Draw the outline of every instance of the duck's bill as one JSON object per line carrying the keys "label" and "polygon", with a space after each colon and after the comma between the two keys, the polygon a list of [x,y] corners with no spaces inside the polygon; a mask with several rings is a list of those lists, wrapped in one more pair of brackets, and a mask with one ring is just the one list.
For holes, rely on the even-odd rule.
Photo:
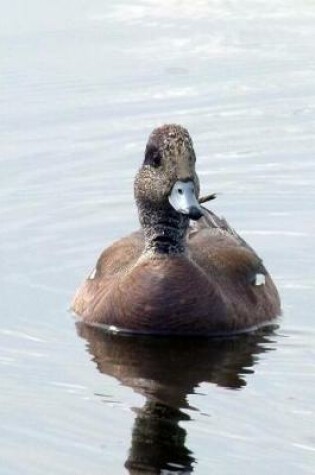
{"label": "duck's bill", "polygon": [[173,187],[170,195],[169,196],[169,201],[173,208],[178,212],[189,216],[190,219],[197,220],[202,217],[203,213],[202,207],[200,205],[196,196],[195,187],[193,181],[177,181]]}

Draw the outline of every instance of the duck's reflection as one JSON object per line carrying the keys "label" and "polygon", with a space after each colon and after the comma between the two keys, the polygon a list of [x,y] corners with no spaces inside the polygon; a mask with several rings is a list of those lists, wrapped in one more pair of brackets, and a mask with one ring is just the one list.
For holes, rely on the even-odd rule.
{"label": "duck's reflection", "polygon": [[239,389],[246,385],[244,375],[252,372],[259,354],[268,351],[270,338],[275,326],[266,328],[254,334],[250,334],[228,339],[160,338],[127,336],[108,334],[101,330],[78,323],[77,328],[79,335],[88,341],[88,349],[100,372],[117,378],[121,383],[132,388],[146,397],[146,403],[137,412],[132,433],[131,448],[125,465],[130,474],[146,473],[150,474],[171,473],[192,473],[195,460],[191,452],[185,445],[186,432],[178,422],[191,419],[184,409],[189,407],[187,395],[194,393],[195,388],[202,382],[213,383],[226,388]]}

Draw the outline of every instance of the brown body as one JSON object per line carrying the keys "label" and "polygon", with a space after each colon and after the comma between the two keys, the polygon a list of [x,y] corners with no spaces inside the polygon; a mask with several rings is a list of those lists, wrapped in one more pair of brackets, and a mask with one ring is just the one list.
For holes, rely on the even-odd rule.
{"label": "brown body", "polygon": [[[257,255],[228,225],[225,221],[204,208],[202,218],[190,225],[188,219],[175,212],[166,201],[158,205],[149,203],[142,196],[138,201],[140,219],[143,229],[128,236],[115,243],[102,253],[92,274],[83,284],[74,297],[72,308],[87,324],[112,326],[131,332],[157,334],[195,334],[200,335],[237,333],[265,324],[280,314],[280,301],[274,283]],[[256,281],[256,277],[264,275],[265,279],[263,285]],[[139,187],[137,181],[141,183],[141,173],[136,180],[136,198]],[[144,167],[146,181],[150,168]]]}
{"label": "brown body", "polygon": [[[187,231],[187,253],[173,256],[156,256],[150,253],[144,254],[144,238],[141,230],[115,243],[103,252],[98,261],[93,277],[86,280],[78,291],[73,302],[73,310],[82,317],[85,322],[98,325],[102,324],[140,333],[209,334],[220,334],[244,331],[263,324],[271,320],[280,313],[280,304],[278,294],[271,278],[264,268],[259,257],[226,231],[208,227],[203,217],[194,228]],[[266,281],[264,285],[254,285],[255,273],[265,273]]]}

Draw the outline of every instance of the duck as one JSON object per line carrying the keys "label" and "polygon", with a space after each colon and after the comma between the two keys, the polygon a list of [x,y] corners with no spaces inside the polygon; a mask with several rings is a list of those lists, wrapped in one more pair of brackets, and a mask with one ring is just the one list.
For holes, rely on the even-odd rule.
{"label": "duck", "polygon": [[165,124],[153,130],[147,141],[143,162],[134,180],[134,192],[141,228],[115,242],[102,252],[94,269],[75,293],[71,307],[75,315],[85,324],[104,328],[109,331],[152,335],[209,336],[232,335],[247,332],[269,324],[282,313],[278,291],[262,260],[252,248],[226,221],[204,206],[205,202],[215,198],[214,194],[204,198],[200,197],[200,184],[196,169],[196,156],[192,139],[187,129],[177,124]]}

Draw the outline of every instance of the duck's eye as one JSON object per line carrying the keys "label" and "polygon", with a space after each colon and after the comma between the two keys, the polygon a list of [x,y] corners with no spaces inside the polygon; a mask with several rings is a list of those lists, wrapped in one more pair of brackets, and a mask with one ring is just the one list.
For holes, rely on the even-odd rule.
{"label": "duck's eye", "polygon": [[156,167],[160,166],[161,162],[161,155],[159,149],[155,146],[151,144],[148,144],[146,148],[145,154],[144,165],[150,165],[154,167]]}

